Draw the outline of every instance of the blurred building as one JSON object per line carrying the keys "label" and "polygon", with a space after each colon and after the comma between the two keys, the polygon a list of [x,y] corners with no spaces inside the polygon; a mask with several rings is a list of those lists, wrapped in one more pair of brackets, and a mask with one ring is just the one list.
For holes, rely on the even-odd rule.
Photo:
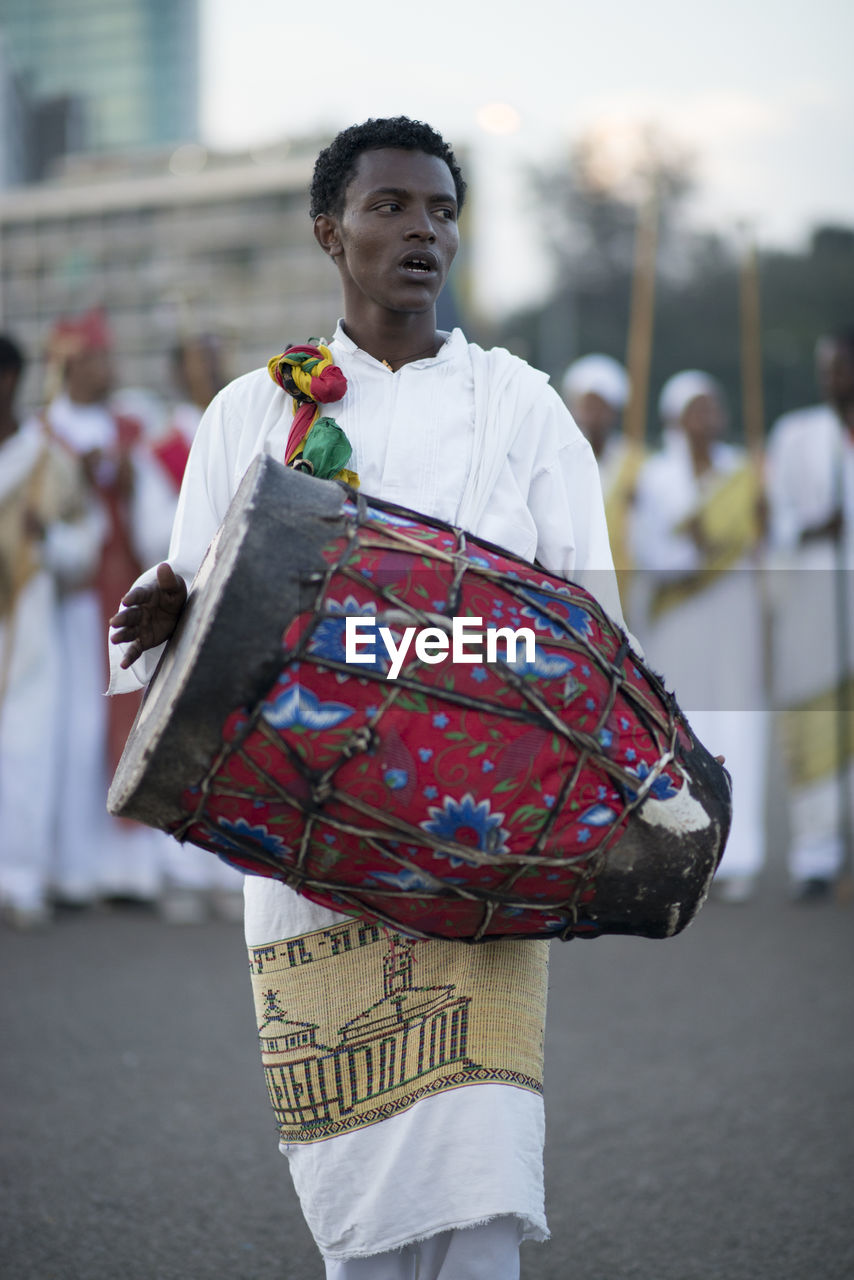
{"label": "blurred building", "polygon": [[198,130],[199,66],[199,0],[72,0],[0,0],[0,24],[6,59],[28,107],[28,118],[19,136],[27,138],[25,180],[39,180],[59,157],[76,151],[107,152],[197,139]]}
{"label": "blurred building", "polygon": [[27,103],[20,83],[12,68],[7,52],[7,42],[0,27],[0,190],[25,179],[28,163],[26,142],[27,126]]}
{"label": "blurred building", "polygon": [[97,305],[105,306],[116,338],[118,372],[122,384],[169,391],[169,353],[176,340],[188,332],[213,329],[225,338],[228,367],[233,376],[258,366],[286,344],[332,332],[340,309],[338,274],[314,242],[308,210],[308,187],[318,144],[315,139],[301,147],[223,158],[210,157],[196,144],[158,155],[148,154],[109,169],[82,159],[61,178],[0,193],[0,330],[13,332],[32,358],[21,397],[26,408],[41,402],[44,392],[43,350],[48,329],[57,315]]}

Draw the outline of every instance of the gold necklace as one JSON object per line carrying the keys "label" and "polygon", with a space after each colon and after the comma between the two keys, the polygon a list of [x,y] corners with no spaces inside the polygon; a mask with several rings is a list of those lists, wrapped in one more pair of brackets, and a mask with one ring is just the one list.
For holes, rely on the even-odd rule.
{"label": "gold necklace", "polygon": [[[425,358],[432,358],[436,355],[437,347],[436,349],[435,339],[431,347],[419,353],[415,353],[400,361],[401,365],[419,360]],[[379,362],[393,373],[396,371],[388,360],[384,358]],[[440,342],[439,346],[443,345]]]}

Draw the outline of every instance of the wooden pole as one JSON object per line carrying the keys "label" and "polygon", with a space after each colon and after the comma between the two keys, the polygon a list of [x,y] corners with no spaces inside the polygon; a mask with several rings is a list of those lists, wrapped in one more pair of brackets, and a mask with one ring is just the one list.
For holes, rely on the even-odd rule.
{"label": "wooden pole", "polygon": [[756,461],[760,460],[764,447],[764,407],[762,373],[760,295],[758,257],[755,241],[750,237],[742,257],[739,283],[742,411],[746,445]]}
{"label": "wooden pole", "polygon": [[627,439],[638,446],[642,445],[646,436],[646,416],[653,337],[656,263],[658,242],[659,200],[657,186],[653,180],[646,200],[640,209],[635,242],[634,269],[631,296],[626,364],[630,382],[629,400],[625,410],[623,430]]}
{"label": "wooden pole", "polygon": [[745,444],[757,479],[760,539],[753,553],[752,571],[756,573],[760,612],[762,677],[764,694],[771,705],[774,698],[773,650],[774,612],[769,590],[766,538],[767,512],[764,496],[764,456],[765,433],[762,358],[759,264],[755,238],[745,223],[739,229],[743,243],[739,271],[739,327],[742,416]]}

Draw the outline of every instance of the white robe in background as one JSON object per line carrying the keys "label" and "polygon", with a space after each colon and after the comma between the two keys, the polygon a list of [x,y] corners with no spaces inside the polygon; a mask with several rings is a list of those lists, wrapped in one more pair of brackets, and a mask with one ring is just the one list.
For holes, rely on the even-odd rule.
{"label": "white robe in background", "polygon": [[[553,571],[584,582],[619,622],[621,617],[595,460],[591,450],[544,376],[502,351],[483,352],[455,330],[435,358],[412,362],[395,373],[354,346],[339,327],[330,349],[349,381],[344,400],[323,408],[345,431],[354,449],[349,466],[360,474],[361,491],[455,523]],[[387,1120],[325,1141],[288,1147],[291,1171],[309,1225],[324,1257],[341,1260],[388,1251],[416,1239],[510,1214],[518,1218],[524,1238],[546,1237],[542,1172],[544,1117],[542,1096],[526,1089],[490,1083],[457,1088],[428,1097]],[[179,504],[169,559],[177,573],[191,580],[251,460],[261,452],[283,459],[293,404],[262,369],[234,381],[214,399],[196,435]],[[346,920],[271,880],[247,876],[245,928],[250,948]],[[113,646],[113,690],[145,682],[154,668],[158,652],[145,653],[131,672],[119,673],[120,646]]]}
{"label": "white robe in background", "polygon": [[[64,665],[62,711],[58,731],[60,749],[59,782],[59,820],[54,884],[60,897],[85,904],[102,895],[128,895],[152,900],[160,890],[162,849],[166,837],[145,827],[116,822],[105,810],[109,776],[107,753],[107,671],[103,650],[103,618],[98,591],[92,578],[63,592],[59,608],[60,643]],[[129,519],[138,562],[147,563],[156,558],[164,543],[171,513],[165,481],[161,482],[141,449],[134,456],[134,495]],[[116,449],[118,434],[115,417],[106,405],[73,403],[64,393],[52,402],[46,413],[52,431],[78,457],[97,449],[108,455]],[[108,519],[102,516],[102,540],[108,536]]]}
{"label": "white robe in background", "polygon": [[[96,562],[103,528],[97,512],[71,521],[56,519],[48,527],[39,548],[39,565],[20,591],[12,612],[0,618],[0,900],[19,912],[35,914],[44,909],[53,878],[58,772],[57,733],[60,722],[66,665],[58,631],[57,583],[90,575]],[[32,418],[0,446],[0,504],[11,494],[26,490],[47,446],[43,424]],[[78,493],[73,475],[69,475],[67,495],[58,495],[69,513]]]}
{"label": "white robe in background", "polygon": [[172,430],[178,431],[189,447],[193,441],[204,412],[202,408],[194,402],[182,401],[175,404],[170,410],[167,422],[167,431]]}
{"label": "white robe in background", "polygon": [[668,429],[662,450],[648,459],[640,473],[631,518],[631,544],[635,567],[631,616],[650,665],[664,677],[700,740],[713,754],[723,754],[733,782],[733,824],[718,874],[722,878],[755,876],[763,865],[765,853],[764,794],[769,726],[764,689],[760,582],[757,566],[747,559],[715,578],[710,577],[697,592],[653,618],[651,605],[658,587],[702,569],[702,557],[693,539],[676,528],[694,513],[708,487],[745,464],[744,452],[722,442],[712,447],[713,469],[699,482],[695,474],[687,441],[681,429]]}
{"label": "white robe in background", "polygon": [[[788,733],[795,735],[796,743],[787,742],[787,755],[806,749],[808,755],[835,739],[839,686],[844,672],[850,680],[854,665],[854,443],[834,410],[824,404],[785,414],[771,429],[767,454],[767,480],[773,564],[772,583],[774,614],[772,662],[775,708],[783,711]],[[812,878],[831,879],[838,873],[843,853],[841,826],[842,778],[835,767],[804,783],[799,769],[790,765],[789,806],[789,869],[795,884]],[[800,541],[804,531],[824,525],[840,509],[844,518],[842,542],[826,537]],[[854,794],[854,764],[849,763],[845,788],[850,805]],[[847,658],[843,656],[844,633],[839,622],[847,613]],[[831,702],[823,709],[806,709],[823,697]],[[854,824],[854,804],[849,817]]]}

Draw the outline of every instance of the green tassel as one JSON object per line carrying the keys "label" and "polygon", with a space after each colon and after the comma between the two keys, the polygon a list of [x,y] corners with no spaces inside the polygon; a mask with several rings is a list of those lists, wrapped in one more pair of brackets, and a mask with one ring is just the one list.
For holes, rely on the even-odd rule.
{"label": "green tassel", "polygon": [[348,462],[352,454],[352,447],[345,433],[334,420],[328,417],[320,417],[315,421],[308,434],[301,456],[312,465],[314,476],[323,479],[332,479]]}

